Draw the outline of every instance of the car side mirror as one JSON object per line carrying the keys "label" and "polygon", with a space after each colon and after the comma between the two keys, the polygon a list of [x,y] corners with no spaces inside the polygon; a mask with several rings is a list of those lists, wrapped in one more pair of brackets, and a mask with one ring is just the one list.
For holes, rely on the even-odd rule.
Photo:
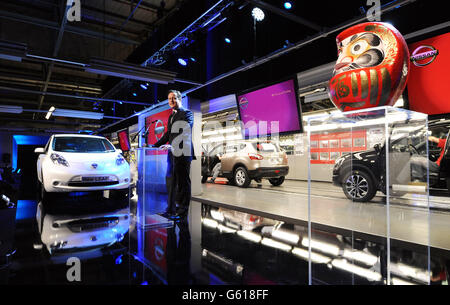
{"label": "car side mirror", "polygon": [[376,144],[375,143],[374,148],[377,154],[379,154],[381,151],[381,145],[380,144]]}
{"label": "car side mirror", "polygon": [[45,153],[45,149],[41,147],[37,148],[34,150],[34,153],[40,154],[44,154]]}

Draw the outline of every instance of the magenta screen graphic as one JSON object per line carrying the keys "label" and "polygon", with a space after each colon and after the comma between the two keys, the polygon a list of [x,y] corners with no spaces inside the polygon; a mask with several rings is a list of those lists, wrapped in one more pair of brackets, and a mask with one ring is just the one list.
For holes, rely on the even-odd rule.
{"label": "magenta screen graphic", "polygon": [[297,102],[296,89],[294,85],[294,80],[289,80],[237,96],[237,102],[239,110],[240,118],[245,127],[245,136],[261,136],[273,133],[283,133],[301,131],[301,127],[298,107]]}

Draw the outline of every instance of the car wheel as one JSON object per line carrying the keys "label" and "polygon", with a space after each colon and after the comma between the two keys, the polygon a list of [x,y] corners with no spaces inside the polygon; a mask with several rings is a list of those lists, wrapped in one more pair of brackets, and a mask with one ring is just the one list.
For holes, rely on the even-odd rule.
{"label": "car wheel", "polygon": [[241,167],[236,168],[236,169],[234,172],[234,182],[236,185],[237,186],[245,188],[248,187],[251,181],[250,179],[247,171],[246,168],[241,166]]}
{"label": "car wheel", "polygon": [[353,170],[349,174],[345,176],[342,186],[344,192],[347,198],[357,202],[366,202],[371,200],[375,196],[376,192],[375,184],[370,176],[366,172],[358,170]]}
{"label": "car wheel", "polygon": [[274,186],[279,186],[285,181],[285,177],[283,176],[282,176],[278,178],[273,178],[269,179],[269,182]]}
{"label": "car wheel", "polygon": [[206,183],[206,182],[208,178],[208,176],[202,176],[201,183]]}

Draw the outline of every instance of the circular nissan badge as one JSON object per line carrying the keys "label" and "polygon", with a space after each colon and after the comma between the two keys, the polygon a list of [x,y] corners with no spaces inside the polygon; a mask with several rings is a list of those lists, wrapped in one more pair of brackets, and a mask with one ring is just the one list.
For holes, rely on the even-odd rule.
{"label": "circular nissan badge", "polygon": [[239,100],[239,105],[241,109],[245,110],[248,106],[249,102],[246,97],[241,97]]}
{"label": "circular nissan badge", "polygon": [[415,49],[412,54],[411,58],[411,62],[415,65],[419,67],[422,67],[431,64],[436,58],[439,53],[439,51],[432,46],[426,45],[422,46],[420,46]]}

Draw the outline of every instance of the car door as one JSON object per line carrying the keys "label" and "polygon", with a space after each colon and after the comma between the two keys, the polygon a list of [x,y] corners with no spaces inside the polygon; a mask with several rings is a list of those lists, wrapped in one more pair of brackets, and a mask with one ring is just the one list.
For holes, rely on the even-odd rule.
{"label": "car door", "polygon": [[238,144],[234,144],[232,145],[227,145],[225,148],[224,155],[223,153],[221,161],[222,167],[222,172],[230,173],[233,169],[233,167],[236,163],[236,155],[239,149],[238,150],[239,145]]}
{"label": "car door", "polygon": [[222,143],[211,150],[209,154],[207,156],[207,161],[206,159],[208,171],[211,172],[214,166],[214,164],[213,162],[217,155],[223,155],[224,153],[224,146]]}

